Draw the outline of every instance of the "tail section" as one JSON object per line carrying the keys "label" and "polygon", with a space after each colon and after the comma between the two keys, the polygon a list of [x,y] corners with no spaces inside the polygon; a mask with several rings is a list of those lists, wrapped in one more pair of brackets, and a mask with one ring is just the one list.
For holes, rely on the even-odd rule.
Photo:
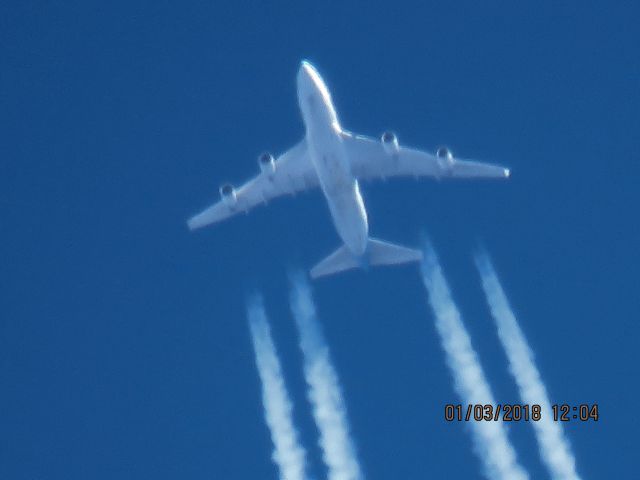
{"label": "tail section", "polygon": [[369,239],[365,254],[360,258],[353,255],[348,248],[344,245],[313,267],[310,273],[312,278],[316,278],[337,273],[358,267],[365,267],[371,265],[375,266],[380,265],[394,265],[418,261],[422,259],[422,251],[416,250],[375,239]]}

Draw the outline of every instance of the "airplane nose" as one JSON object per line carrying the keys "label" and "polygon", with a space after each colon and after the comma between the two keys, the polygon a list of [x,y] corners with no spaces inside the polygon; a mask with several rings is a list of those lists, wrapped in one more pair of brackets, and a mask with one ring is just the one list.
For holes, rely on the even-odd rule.
{"label": "airplane nose", "polygon": [[308,78],[312,78],[314,70],[313,66],[308,61],[304,60],[302,60],[300,65],[299,72],[299,76]]}
{"label": "airplane nose", "polygon": [[314,79],[313,72],[315,71],[312,65],[308,61],[304,60],[300,62],[300,67],[298,73],[298,83],[299,87],[303,87],[307,89],[314,84],[313,77]]}

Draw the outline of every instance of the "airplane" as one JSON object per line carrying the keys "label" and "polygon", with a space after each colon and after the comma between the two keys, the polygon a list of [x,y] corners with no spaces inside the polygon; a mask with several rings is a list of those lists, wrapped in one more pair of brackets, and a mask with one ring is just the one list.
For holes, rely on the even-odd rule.
{"label": "airplane", "polygon": [[314,66],[309,61],[302,61],[297,74],[297,87],[298,101],[306,131],[303,139],[276,159],[271,153],[262,153],[258,158],[259,174],[237,189],[227,183],[220,187],[221,200],[188,220],[188,228],[193,230],[219,222],[277,197],[319,187],[325,196],[334,225],[343,244],[336,250],[310,270],[311,278],[316,278],[356,268],[380,265],[394,265],[422,260],[422,252],[370,237],[366,210],[359,186],[359,180],[405,176],[442,178],[509,178],[510,170],[501,166],[455,158],[446,147],[441,147],[433,154],[400,145],[394,132],[386,131],[377,139],[352,133],[341,127],[327,86]]}

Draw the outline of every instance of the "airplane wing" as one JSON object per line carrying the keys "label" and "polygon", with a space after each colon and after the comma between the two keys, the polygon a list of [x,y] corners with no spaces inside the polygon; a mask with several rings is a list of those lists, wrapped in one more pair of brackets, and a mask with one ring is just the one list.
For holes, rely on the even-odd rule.
{"label": "airplane wing", "polygon": [[386,139],[386,145],[384,134],[382,140],[343,132],[343,143],[351,162],[352,172],[357,178],[368,179],[384,178],[398,176],[424,176],[438,178],[506,178],[510,174],[508,169],[500,166],[469,160],[456,159],[444,148],[439,149],[436,155],[415,149],[399,146],[395,137],[391,133]]}
{"label": "airplane wing", "polygon": [[257,205],[262,204],[285,194],[291,194],[316,187],[319,182],[306,145],[306,140],[302,141],[283,154],[276,160],[267,155],[260,158],[261,172],[255,177],[236,189],[228,185],[221,187],[221,200],[189,219],[187,225],[192,230],[222,221],[241,212],[247,212]]}

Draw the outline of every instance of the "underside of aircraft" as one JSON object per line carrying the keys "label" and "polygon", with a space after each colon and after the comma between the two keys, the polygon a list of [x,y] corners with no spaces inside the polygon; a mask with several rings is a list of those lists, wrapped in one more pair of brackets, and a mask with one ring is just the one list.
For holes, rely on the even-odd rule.
{"label": "underside of aircraft", "polygon": [[384,132],[379,139],[351,133],[340,126],[328,89],[316,69],[309,62],[303,61],[297,76],[298,99],[306,129],[305,138],[277,158],[267,152],[258,157],[259,174],[237,188],[227,183],[220,187],[221,200],[188,220],[188,226],[192,230],[220,222],[241,212],[246,212],[277,197],[316,188],[323,190],[336,229],[344,244],[310,270],[311,276],[315,278],[359,267],[398,264],[417,261],[422,258],[421,251],[369,238],[367,214],[357,181],[406,176],[442,179],[449,178],[483,178],[506,179],[510,173],[507,168],[472,160],[456,159],[446,147],[440,147],[435,154],[401,145],[393,132]]}

